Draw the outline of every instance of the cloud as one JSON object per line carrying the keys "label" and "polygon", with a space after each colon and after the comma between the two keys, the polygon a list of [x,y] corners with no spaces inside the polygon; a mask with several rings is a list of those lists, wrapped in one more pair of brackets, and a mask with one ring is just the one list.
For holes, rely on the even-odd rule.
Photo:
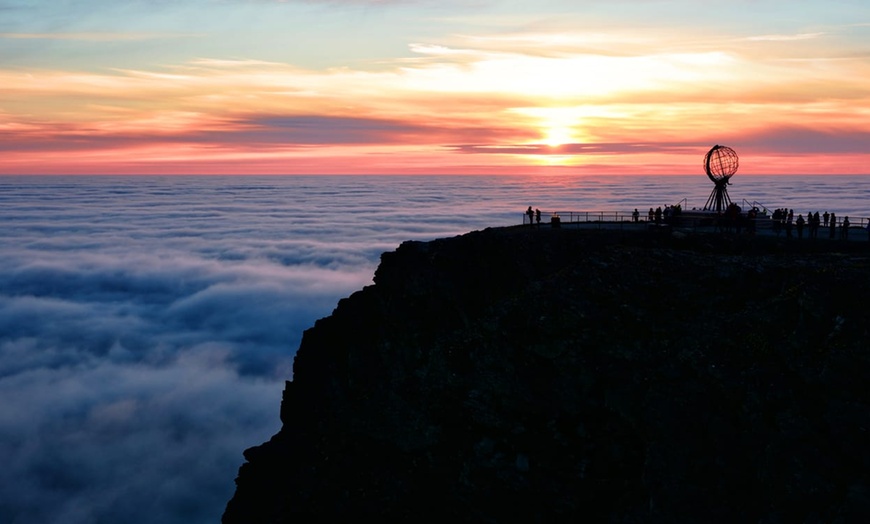
{"label": "cloud", "polygon": [[586,143],[567,143],[555,146],[540,143],[492,146],[476,144],[456,145],[454,149],[463,153],[478,154],[508,154],[531,155],[556,155],[613,154],[621,154],[668,153],[681,152],[694,148],[703,148],[706,142],[698,141],[696,142],[663,142],[659,143],[651,142],[635,142],[613,143],[600,142]]}
{"label": "cloud", "polygon": [[740,139],[746,143],[750,144],[755,151],[770,151],[782,154],[802,155],[807,154],[827,154],[831,155],[848,154],[867,154],[867,145],[870,141],[870,131],[830,128],[817,128],[789,125],[767,127],[753,132]]}
{"label": "cloud", "polygon": [[125,33],[95,32],[87,33],[82,32],[76,33],[67,33],[63,32],[51,33],[0,33],[0,39],[43,40],[59,40],[105,42],[134,41],[148,40],[201,37],[201,34],[191,33],[135,33],[137,32]]}
{"label": "cloud", "polygon": [[373,118],[345,117],[314,115],[283,116],[273,116],[250,119],[239,123],[251,130],[231,132],[232,138],[242,138],[249,142],[274,142],[298,144],[344,144],[391,143],[401,142],[403,137],[424,133],[427,127],[404,122]]}
{"label": "cloud", "polygon": [[0,502],[13,522],[144,522],[184,523],[214,521],[231,493],[232,480],[243,449],[266,439],[278,429],[277,412],[283,379],[291,377],[292,354],[304,329],[332,308],[337,298],[370,279],[369,267],[357,274],[308,266],[286,267],[267,262],[215,261],[167,256],[117,257],[109,253],[100,261],[63,249],[61,262],[5,266],[7,277],[0,285],[0,395],[9,400],[0,409],[0,453],[9,458],[0,480],[5,487]]}
{"label": "cloud", "polygon": [[761,35],[748,37],[745,39],[749,41],[774,42],[789,42],[818,39],[827,35],[823,32],[815,32],[813,33],[785,34],[775,34]]}
{"label": "cloud", "polygon": [[487,126],[474,122],[454,122],[452,126],[442,126],[436,121],[423,122],[393,118],[325,116],[309,114],[293,115],[272,114],[268,115],[254,114],[218,120],[202,115],[189,113],[166,115],[145,121],[128,121],[124,123],[106,125],[104,129],[92,125],[90,130],[80,126],[60,123],[35,125],[30,129],[20,127],[4,131],[0,127],[0,151],[20,152],[105,151],[139,147],[144,143],[171,147],[176,144],[202,145],[240,151],[285,151],[296,148],[344,145],[404,146],[408,143],[438,145],[449,142],[486,137],[495,141],[502,137],[516,138],[518,131],[510,127]]}
{"label": "cloud", "polygon": [[[575,8],[553,17],[514,13],[507,28],[486,22],[495,6],[468,7],[477,21],[454,27],[441,8],[426,11],[432,22],[422,33],[395,23],[399,31],[383,41],[370,35],[410,14],[401,9],[376,22],[357,16],[366,9],[330,9],[224,1],[184,3],[121,3],[116,9],[127,13],[154,5],[154,16],[119,16],[62,24],[9,24],[5,34],[19,39],[7,41],[27,58],[14,59],[0,74],[5,108],[0,118],[0,150],[4,151],[3,173],[151,173],[422,172],[438,165],[439,172],[521,172],[554,153],[587,155],[622,140],[624,152],[647,151],[637,143],[663,144],[696,136],[791,121],[850,134],[867,126],[858,116],[866,104],[866,65],[857,48],[827,23],[825,33],[800,28],[767,33],[755,26],[751,37],[729,35],[726,25],[711,33],[696,25],[685,29],[612,27],[579,17]],[[185,24],[166,25],[166,21],[196,19],[205,4],[213,8],[197,28],[207,34],[176,47],[172,41],[94,45],[90,42],[28,41],[46,38],[101,40],[195,36]],[[299,14],[273,39],[278,12]],[[615,170],[636,157],[598,158]],[[565,144],[559,150],[534,147],[540,142]],[[245,27],[260,27],[258,36],[247,38]],[[621,167],[630,170],[650,165],[648,160]],[[329,40],[321,37],[337,27],[343,32]],[[180,9],[178,16],[168,17],[161,9]],[[645,2],[635,17],[654,5]],[[127,24],[100,23],[112,18]]]}
{"label": "cloud", "polygon": [[[266,440],[278,430],[281,393],[304,330],[332,311],[339,299],[371,283],[380,255],[407,240],[453,236],[483,224],[512,223],[521,206],[509,199],[482,198],[479,187],[502,182],[398,178],[389,192],[369,178],[345,177],[0,177],[0,399],[0,453],[5,461],[0,473],[0,506],[5,523],[24,524],[101,522],[195,524],[216,523],[232,493],[243,450]],[[447,192],[465,184],[467,199],[449,198]]]}
{"label": "cloud", "polygon": [[395,246],[401,233],[372,226],[377,217],[362,216],[357,232],[329,223],[337,218],[294,198],[279,186],[239,183],[191,188],[189,180],[91,179],[91,185],[57,181],[45,185],[27,180],[20,186],[3,178],[3,230],[0,234],[0,416],[0,451],[7,461],[0,474],[0,505],[6,523],[166,522],[171,524],[216,522],[233,489],[233,482],[244,449],[268,439],[280,426],[278,414],[283,380],[291,378],[292,357],[304,330],[332,310],[339,298],[370,283],[379,253]]}
{"label": "cloud", "polygon": [[98,521],[119,522],[207,522],[207,516],[217,517],[230,491],[232,472],[238,465],[239,451],[252,444],[250,438],[266,437],[277,429],[275,407],[281,395],[276,383],[261,381],[243,381],[205,351],[198,355],[188,355],[167,367],[118,365],[104,360],[74,367],[38,368],[0,380],[0,395],[9,400],[0,412],[0,450],[8,460],[0,475],[3,486],[2,504],[8,523],[66,522],[75,524]]}

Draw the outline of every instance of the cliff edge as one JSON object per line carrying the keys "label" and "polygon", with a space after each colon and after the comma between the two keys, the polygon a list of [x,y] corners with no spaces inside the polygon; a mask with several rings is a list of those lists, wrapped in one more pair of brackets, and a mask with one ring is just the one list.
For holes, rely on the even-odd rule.
{"label": "cliff edge", "polygon": [[517,227],[486,230],[430,242],[407,242],[383,256],[373,284],[340,301],[334,312],[305,332],[281,404],[282,429],[268,442],[247,450],[223,524],[335,522],[375,517],[384,522],[560,522],[581,519],[599,522],[865,522],[870,516],[870,376],[869,245],[713,235],[688,235]]}

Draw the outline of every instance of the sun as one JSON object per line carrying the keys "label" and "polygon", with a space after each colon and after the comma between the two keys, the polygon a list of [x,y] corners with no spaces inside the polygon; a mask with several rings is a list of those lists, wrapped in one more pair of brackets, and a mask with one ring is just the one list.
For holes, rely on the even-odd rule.
{"label": "sun", "polygon": [[552,126],[545,129],[543,143],[544,143],[552,148],[556,148],[564,144],[571,143],[573,140],[573,135],[572,131],[569,127],[561,126]]}

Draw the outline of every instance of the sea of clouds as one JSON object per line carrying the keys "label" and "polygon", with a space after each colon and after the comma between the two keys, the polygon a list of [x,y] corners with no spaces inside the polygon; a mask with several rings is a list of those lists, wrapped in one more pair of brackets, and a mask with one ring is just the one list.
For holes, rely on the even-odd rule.
{"label": "sea of clouds", "polygon": [[[407,239],[426,239],[463,233],[490,219],[504,223],[504,216],[470,217],[450,209],[447,186],[411,180],[347,178],[143,177],[0,177],[0,416],[0,514],[4,523],[216,523],[233,491],[243,449],[265,441],[280,428],[279,409],[284,380],[292,378],[292,360],[304,330],[333,309],[339,299],[370,283],[380,255]],[[519,220],[521,209],[509,214]]]}
{"label": "sea of clouds", "polygon": [[540,206],[543,211],[630,208],[677,202],[687,191],[704,200],[710,187],[704,180],[677,178],[664,182],[640,178],[613,180],[517,177],[0,177],[0,457],[0,521],[12,524],[121,522],[179,524],[216,523],[232,493],[243,450],[266,440],[280,428],[279,407],[284,381],[292,378],[292,360],[304,330],[333,309],[339,299],[370,283],[381,253],[395,249],[403,240],[428,240],[492,226],[519,224],[526,205]]}

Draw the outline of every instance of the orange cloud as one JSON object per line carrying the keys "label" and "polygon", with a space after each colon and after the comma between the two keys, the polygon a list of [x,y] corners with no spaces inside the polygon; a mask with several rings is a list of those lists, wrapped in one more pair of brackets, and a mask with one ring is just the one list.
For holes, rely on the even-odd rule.
{"label": "orange cloud", "polygon": [[711,43],[683,46],[647,35],[529,33],[490,38],[464,37],[437,44],[411,44],[414,57],[361,66],[313,70],[260,60],[201,59],[156,70],[65,71],[53,70],[0,70],[2,173],[90,171],[95,172],[307,172],[459,172],[519,172],[543,168],[597,169],[610,172],[696,172],[695,162],[683,160],[683,152],[714,143],[741,143],[756,155],[758,172],[786,171],[784,157],[832,158],[812,164],[824,172],[856,172],[867,160],[859,145],[870,133],[869,65],[860,59],[816,53],[807,59],[784,57],[775,50],[785,41],[802,43],[827,39],[826,34],[771,35]]}

